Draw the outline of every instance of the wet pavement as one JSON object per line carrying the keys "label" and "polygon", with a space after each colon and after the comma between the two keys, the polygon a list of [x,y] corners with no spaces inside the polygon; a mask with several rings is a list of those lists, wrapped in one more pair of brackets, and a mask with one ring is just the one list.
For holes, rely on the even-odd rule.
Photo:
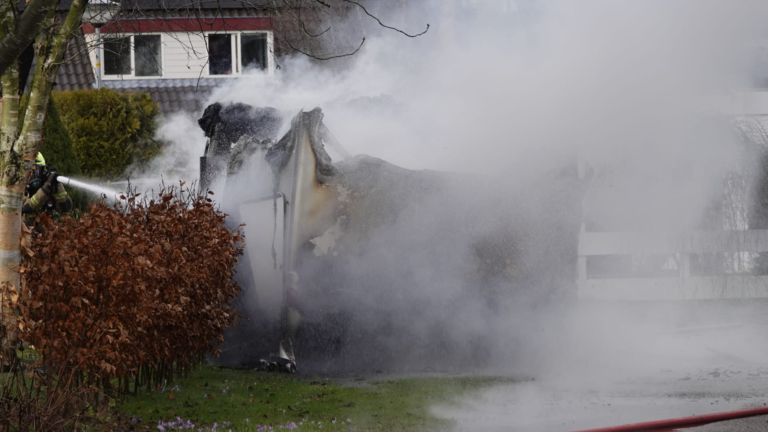
{"label": "wet pavement", "polygon": [[[622,342],[602,343],[598,331],[595,339],[564,347],[559,356],[534,381],[491,388],[461,400],[454,405],[433,407],[436,415],[456,420],[461,431],[569,431],[699,415],[764,406],[768,405],[768,327],[761,325],[745,325],[739,324],[688,332],[659,332],[648,335],[631,334]],[[768,431],[768,415],[749,419],[719,423],[685,430],[700,432],[751,431]]]}

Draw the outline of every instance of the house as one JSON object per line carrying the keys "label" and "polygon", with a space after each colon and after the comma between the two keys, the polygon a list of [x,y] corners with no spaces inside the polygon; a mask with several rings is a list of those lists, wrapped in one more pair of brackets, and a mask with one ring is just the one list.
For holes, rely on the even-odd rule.
{"label": "house", "polygon": [[[275,75],[281,57],[299,52],[317,52],[323,50],[344,49],[343,39],[333,35],[333,21],[340,16],[322,17],[309,4],[298,9],[274,6],[274,2],[257,2],[194,0],[124,0],[119,4],[103,0],[91,2],[79,36],[70,43],[67,61],[59,69],[55,90],[72,90],[102,87],[123,91],[139,91],[148,93],[160,106],[162,113],[183,111],[199,113],[204,109],[202,105],[216,86],[255,74]],[[342,15],[349,10],[343,7],[337,10]],[[323,34],[322,26],[331,29]]]}

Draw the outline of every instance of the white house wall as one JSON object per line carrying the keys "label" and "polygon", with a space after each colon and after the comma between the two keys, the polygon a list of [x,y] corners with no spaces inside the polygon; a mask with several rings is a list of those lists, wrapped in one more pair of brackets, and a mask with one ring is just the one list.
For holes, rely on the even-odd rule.
{"label": "white house wall", "polygon": [[[208,71],[208,52],[205,34],[198,32],[174,32],[172,33],[143,33],[147,34],[161,34],[162,54],[162,65],[163,75],[159,77],[142,77],[107,75],[103,74],[103,63],[102,67],[102,81],[129,80],[189,79],[210,78],[230,79],[242,75],[238,72],[231,75],[223,75],[209,76]],[[243,34],[267,33],[267,74],[273,74],[275,69],[274,48],[274,37],[271,31],[250,31]],[[89,52],[91,63],[94,67],[94,74],[98,73],[95,67],[97,63],[95,48]],[[96,34],[86,34],[86,40],[89,46],[96,46]],[[103,35],[101,37],[115,37],[115,34]],[[130,36],[130,34],[124,34],[121,36]]]}
{"label": "white house wall", "polygon": [[164,76],[171,79],[180,78],[197,78],[207,76],[207,48],[205,37],[199,33],[168,33],[163,35],[162,40],[165,51],[165,55],[163,59],[164,67]]}

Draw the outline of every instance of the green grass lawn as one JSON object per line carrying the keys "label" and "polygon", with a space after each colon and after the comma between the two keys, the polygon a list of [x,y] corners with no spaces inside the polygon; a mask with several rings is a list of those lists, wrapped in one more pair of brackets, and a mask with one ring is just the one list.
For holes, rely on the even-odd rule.
{"label": "green grass lawn", "polygon": [[208,366],[167,387],[125,398],[119,406],[120,411],[135,422],[137,429],[158,430],[158,422],[177,422],[164,428],[171,431],[179,425],[177,417],[195,424],[193,430],[211,428],[216,424],[216,430],[249,431],[280,429],[341,431],[396,430],[400,431],[450,429],[450,422],[432,416],[428,410],[435,403],[450,403],[458,396],[496,384],[513,382],[508,378],[486,377],[430,377],[375,381],[351,381],[345,385],[325,379],[275,373],[222,369]]}

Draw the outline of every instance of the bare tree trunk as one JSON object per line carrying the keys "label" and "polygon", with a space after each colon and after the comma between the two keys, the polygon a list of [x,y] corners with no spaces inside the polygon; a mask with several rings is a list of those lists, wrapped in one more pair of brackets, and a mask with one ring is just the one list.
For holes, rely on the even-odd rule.
{"label": "bare tree trunk", "polygon": [[[7,188],[0,184],[0,226],[12,228],[17,227],[0,233],[0,281],[0,326],[5,331],[0,334],[3,344],[0,355],[10,355],[9,348],[16,339],[16,320],[10,304],[6,303],[9,285],[16,287],[20,286],[19,279],[18,265],[20,258],[18,240],[21,228],[21,222],[19,214],[23,191],[17,192],[17,188]],[[17,139],[19,114],[19,79],[18,62],[12,62],[0,78],[2,85],[3,97],[2,112],[0,116],[0,170],[2,170],[5,162],[8,158],[13,142]],[[5,39],[9,33],[15,31],[15,13],[9,5],[0,7],[0,38]]]}
{"label": "bare tree trunk", "polygon": [[[21,260],[20,245],[21,225],[21,210],[26,182],[33,168],[36,155],[40,148],[44,120],[54,81],[59,66],[62,62],[68,42],[80,26],[85,5],[85,0],[74,0],[62,25],[58,28],[54,25],[55,9],[50,9],[44,23],[44,30],[37,35],[35,46],[37,64],[24,117],[19,119],[19,76],[17,62],[8,68],[2,78],[4,97],[2,111],[0,118],[0,282],[21,288],[20,272]],[[15,16],[9,12],[2,17],[5,31],[14,27]],[[9,305],[0,303],[3,313],[9,312]],[[9,343],[14,341],[9,336]]]}

